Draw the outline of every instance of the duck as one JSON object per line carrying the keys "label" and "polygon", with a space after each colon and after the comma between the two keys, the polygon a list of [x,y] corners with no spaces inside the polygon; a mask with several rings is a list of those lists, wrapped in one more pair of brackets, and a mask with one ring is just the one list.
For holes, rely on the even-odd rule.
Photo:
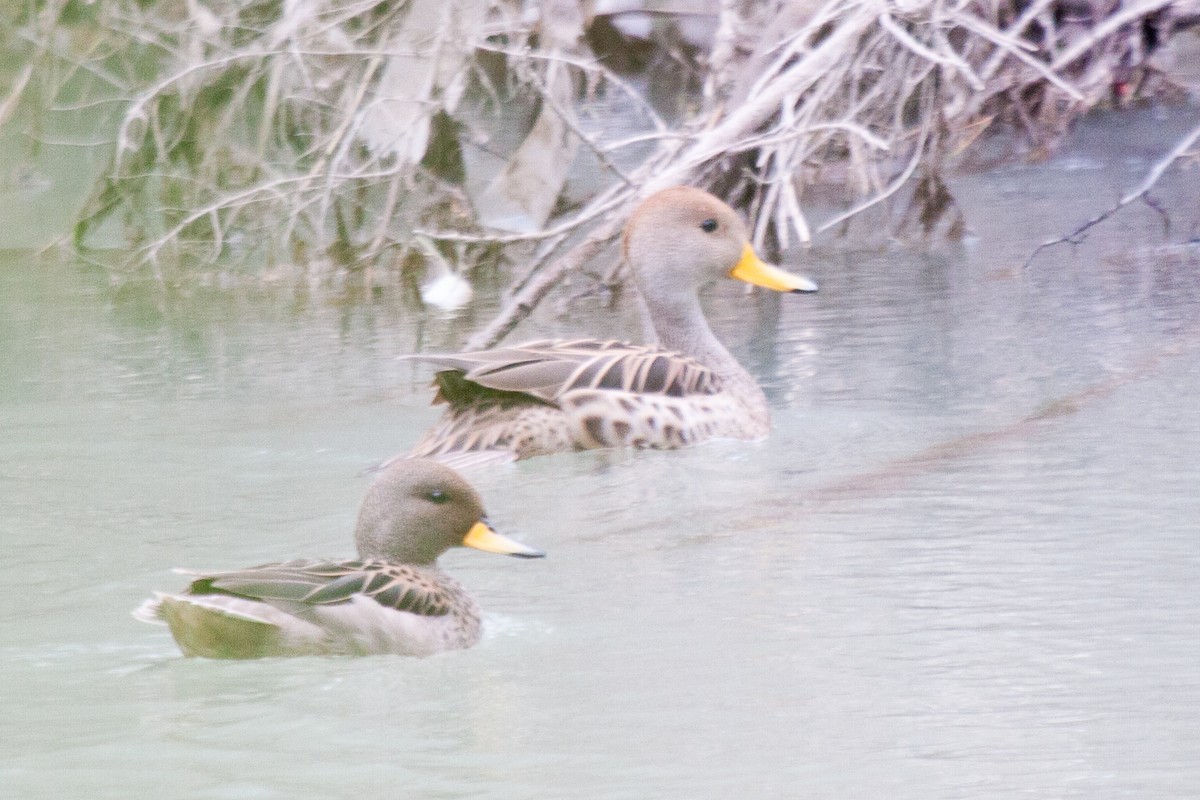
{"label": "duck", "polygon": [[350,560],[291,560],[223,572],[184,572],[194,577],[184,591],[172,594],[156,592],[132,613],[140,621],[167,625],[184,656],[220,659],[249,659],[277,656],[394,654],[421,657],[473,646],[482,638],[481,610],[459,583],[439,568],[436,560],[450,548],[459,546],[524,558],[541,558],[545,554],[497,532],[487,520],[479,495],[461,475],[445,465],[429,460],[402,460],[382,472],[370,486],[360,507],[355,533],[358,558]]}
{"label": "duck", "polygon": [[409,452],[382,462],[381,469],[403,458],[429,458],[462,467],[507,462],[565,451],[622,447],[674,449],[716,438],[761,439],[769,433],[770,413],[766,397],[756,381],[715,336],[701,308],[699,293],[704,286],[728,277],[780,292],[805,293],[818,290],[813,281],[762,261],[750,242],[748,228],[735,210],[709,192],[682,185],[658,191],[638,204],[624,228],[622,250],[659,340],[656,346],[590,339],[540,340],[515,346],[448,354],[421,354],[408,357],[436,367],[434,405],[446,404],[445,413]]}

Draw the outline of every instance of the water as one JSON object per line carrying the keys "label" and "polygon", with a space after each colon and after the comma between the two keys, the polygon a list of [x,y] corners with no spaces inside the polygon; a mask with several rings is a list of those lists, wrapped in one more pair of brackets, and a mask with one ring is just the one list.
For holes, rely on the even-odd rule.
{"label": "water", "polygon": [[[963,247],[865,249],[838,244],[795,257],[823,286],[816,297],[745,297],[736,286],[717,287],[708,299],[719,330],[766,386],[774,407],[774,435],[763,443],[720,442],[678,453],[571,453],[472,476],[498,528],[550,553],[541,563],[456,551],[444,561],[486,608],[487,636],[476,649],[418,661],[392,657],[211,662],[181,659],[167,634],[127,616],[148,591],[182,585],[170,567],[225,568],[300,555],[348,555],[363,466],[403,448],[432,420],[426,374],[394,356],[452,346],[490,316],[487,303],[463,321],[420,318],[390,290],[372,298],[284,288],[194,289],[166,299],[153,290],[114,289],[92,272],[10,251],[0,264],[0,582],[3,643],[0,784],[11,797],[474,797],[1185,798],[1200,794],[1200,491],[1200,249],[1180,245],[1200,208],[1194,173],[1172,173],[1157,193],[1176,225],[1166,241],[1156,212],[1136,206],[1098,229],[1083,247],[1049,250],[1028,271],[1017,268],[1033,244],[1077,224],[1138,180],[1155,151],[1130,151],[1126,117],[1092,122],[1056,160],[963,178],[956,184],[976,235]],[[585,301],[547,306],[518,336],[636,331],[632,311],[606,317]],[[1136,134],[1171,137],[1171,126],[1144,115]]]}

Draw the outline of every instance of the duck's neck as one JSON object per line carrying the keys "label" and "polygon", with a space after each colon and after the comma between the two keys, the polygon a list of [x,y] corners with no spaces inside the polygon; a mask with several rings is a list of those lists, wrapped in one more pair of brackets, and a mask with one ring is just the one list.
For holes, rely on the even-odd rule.
{"label": "duck's neck", "polygon": [[713,370],[725,388],[742,396],[746,402],[766,407],[765,397],[751,376],[714,334],[704,314],[697,296],[693,295],[686,297],[656,298],[647,297],[647,302],[653,310],[652,321],[662,347],[691,357]]}

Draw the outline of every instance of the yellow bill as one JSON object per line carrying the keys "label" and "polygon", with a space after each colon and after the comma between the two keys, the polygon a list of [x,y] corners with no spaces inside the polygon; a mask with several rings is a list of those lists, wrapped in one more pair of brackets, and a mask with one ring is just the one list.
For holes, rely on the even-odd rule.
{"label": "yellow bill", "polygon": [[765,262],[760,259],[748,241],[744,246],[741,258],[728,275],[748,283],[781,292],[810,292],[817,291],[817,285],[809,279],[788,272]]}
{"label": "yellow bill", "polygon": [[480,520],[474,524],[462,541],[464,546],[491,553],[510,555],[525,558],[540,558],[545,556],[544,552],[536,550],[496,532],[486,520]]}

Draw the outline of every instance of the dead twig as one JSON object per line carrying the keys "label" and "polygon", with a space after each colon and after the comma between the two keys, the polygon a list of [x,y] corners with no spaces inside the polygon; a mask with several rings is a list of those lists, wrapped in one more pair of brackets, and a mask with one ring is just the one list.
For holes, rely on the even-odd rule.
{"label": "dead twig", "polygon": [[592,260],[611,242],[619,235],[623,222],[623,216],[614,215],[563,256],[556,260],[550,269],[546,269],[523,287],[489,325],[479,331],[469,339],[466,346],[468,350],[485,349],[494,345],[510,333],[544,298],[557,284],[562,277]]}
{"label": "dead twig", "polygon": [[[1080,244],[1088,230],[1105,221],[1128,205],[1145,197],[1172,163],[1187,154],[1200,138],[1200,125],[1197,126],[1178,141],[1175,146],[1158,161],[1152,167],[1140,183],[1116,203],[1090,219],[1078,227],[1069,234],[1044,241],[1033,250],[1022,265],[1022,269],[1028,268],[1036,257],[1045,249],[1063,243]],[[1152,201],[1149,206],[1163,213]]]}

